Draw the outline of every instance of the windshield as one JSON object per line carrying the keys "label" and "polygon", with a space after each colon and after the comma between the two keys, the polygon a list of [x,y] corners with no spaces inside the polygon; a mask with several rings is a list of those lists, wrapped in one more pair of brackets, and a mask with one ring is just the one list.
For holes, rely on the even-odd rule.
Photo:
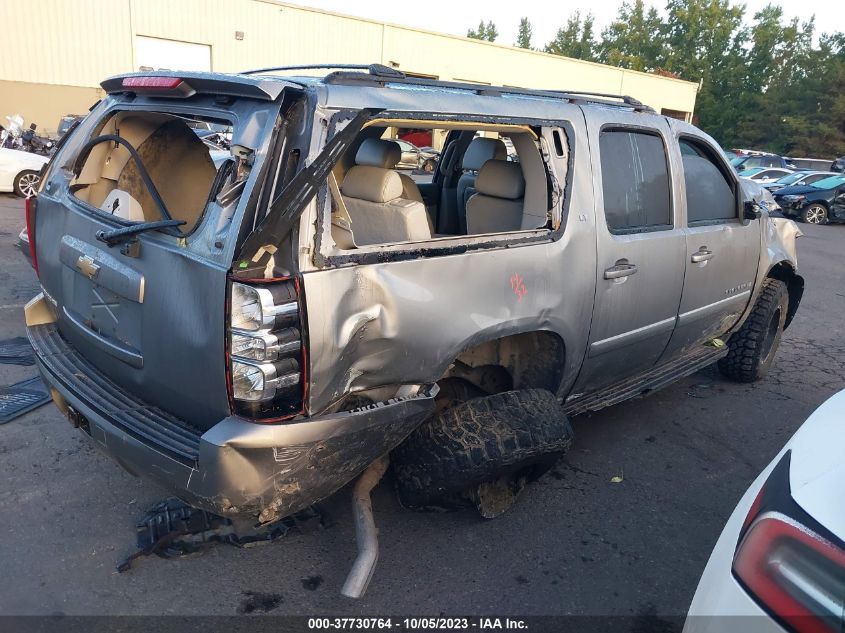
{"label": "windshield", "polygon": [[730,160],[730,162],[731,166],[736,167],[746,160],[746,157],[737,157]]}
{"label": "windshield", "polygon": [[745,177],[749,177],[762,172],[764,168],[760,167],[753,167],[755,168],[750,168],[739,172],[738,176]]}
{"label": "windshield", "polygon": [[832,189],[841,185],[845,183],[845,176],[832,176],[811,184],[812,187],[819,189]]}
{"label": "windshield", "polygon": [[777,180],[777,184],[787,185],[791,184],[804,177],[806,175],[802,173],[795,173],[793,174],[789,174]]}

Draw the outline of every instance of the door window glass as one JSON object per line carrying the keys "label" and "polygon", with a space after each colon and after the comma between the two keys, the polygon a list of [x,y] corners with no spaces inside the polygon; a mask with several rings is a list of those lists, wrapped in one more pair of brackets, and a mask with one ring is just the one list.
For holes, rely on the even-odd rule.
{"label": "door window glass", "polygon": [[737,214],[733,184],[708,153],[704,147],[688,140],[681,140],[680,143],[686,189],[686,196],[688,224],[728,220],[736,218]]}
{"label": "door window glass", "polygon": [[659,135],[629,130],[604,130],[600,136],[600,146],[604,207],[607,223],[611,231],[624,233],[671,228],[672,222],[668,168],[664,145]]}

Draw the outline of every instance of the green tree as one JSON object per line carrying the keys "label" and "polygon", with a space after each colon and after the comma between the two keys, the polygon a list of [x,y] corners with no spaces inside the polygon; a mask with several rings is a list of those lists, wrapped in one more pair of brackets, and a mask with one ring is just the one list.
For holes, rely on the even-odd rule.
{"label": "green tree", "polygon": [[544,50],[548,53],[590,61],[596,60],[597,45],[595,41],[593,32],[594,24],[594,16],[589,12],[582,21],[580,11],[575,11],[568,19],[565,27],[559,28],[553,40],[546,45]]}
{"label": "green tree", "polygon": [[743,89],[747,72],[745,47],[749,34],[743,23],[744,5],[732,6],[728,0],[668,0],[666,8],[665,70],[675,73],[683,79],[702,82],[696,108],[702,127],[719,139],[735,135],[740,105],[738,98]]}
{"label": "green tree", "polygon": [[528,18],[523,16],[520,21],[517,37],[515,44],[516,47],[527,49],[531,49],[532,27]]}
{"label": "green tree", "polygon": [[484,20],[481,20],[478,25],[477,29],[468,29],[467,34],[468,38],[483,40],[492,42],[496,40],[499,34],[497,28],[493,22],[489,21],[485,24]]}
{"label": "green tree", "polygon": [[598,47],[598,59],[603,63],[639,71],[654,71],[663,66],[665,55],[665,30],[663,21],[655,8],[651,7],[646,11],[643,0],[635,0],[633,4],[623,2],[614,21],[602,31],[601,42]]}

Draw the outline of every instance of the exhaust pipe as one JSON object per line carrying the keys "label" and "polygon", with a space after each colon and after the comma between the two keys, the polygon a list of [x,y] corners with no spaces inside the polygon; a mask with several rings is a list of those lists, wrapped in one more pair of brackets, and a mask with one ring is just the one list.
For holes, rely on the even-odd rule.
{"label": "exhaust pipe", "polygon": [[358,554],[348,575],[341,591],[342,595],[351,598],[359,598],[363,596],[373,575],[378,558],[378,531],[375,525],[370,494],[385,473],[388,465],[388,456],[383,456],[369,465],[367,469],[360,475],[354,487],[352,497]]}

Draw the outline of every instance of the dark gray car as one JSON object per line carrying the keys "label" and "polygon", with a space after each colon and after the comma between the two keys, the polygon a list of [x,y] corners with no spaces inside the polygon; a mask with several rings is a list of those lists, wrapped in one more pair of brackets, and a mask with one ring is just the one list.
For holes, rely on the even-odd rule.
{"label": "dark gray car", "polygon": [[[794,222],[772,218],[746,195],[716,142],[692,125],[661,116],[634,100],[433,82],[375,66],[316,78],[161,72],[112,77],[101,84],[108,95],[77,128],[49,165],[28,219],[42,291],[26,308],[28,334],[56,403],[93,442],[131,472],[154,479],[191,503],[219,514],[256,517],[263,523],[295,512],[332,493],[391,451],[403,504],[424,507],[469,498],[488,516],[569,447],[572,437],[567,417],[619,402],[717,362],[725,375],[746,382],[764,376],[800,301],[803,283],[797,272]],[[389,127],[442,129],[447,141],[432,182],[418,184],[396,170],[402,148],[386,138]],[[231,155],[215,162],[185,120],[232,126]],[[478,169],[461,170],[469,153]]]}

